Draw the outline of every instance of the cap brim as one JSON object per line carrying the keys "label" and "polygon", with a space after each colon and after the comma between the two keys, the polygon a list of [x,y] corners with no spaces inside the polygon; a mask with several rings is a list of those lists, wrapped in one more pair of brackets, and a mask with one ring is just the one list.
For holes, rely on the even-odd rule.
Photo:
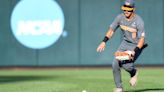
{"label": "cap brim", "polygon": [[133,8],[131,8],[123,6],[121,8],[122,10],[131,11],[135,9]]}

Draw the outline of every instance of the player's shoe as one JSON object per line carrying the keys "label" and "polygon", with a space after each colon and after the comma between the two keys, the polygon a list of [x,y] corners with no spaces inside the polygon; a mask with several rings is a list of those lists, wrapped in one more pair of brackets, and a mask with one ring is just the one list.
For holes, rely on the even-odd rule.
{"label": "player's shoe", "polygon": [[138,71],[136,71],[136,74],[132,77],[131,78],[129,82],[132,87],[136,86],[137,81]]}
{"label": "player's shoe", "polygon": [[116,88],[115,87],[114,92],[123,92],[123,89],[121,88]]}

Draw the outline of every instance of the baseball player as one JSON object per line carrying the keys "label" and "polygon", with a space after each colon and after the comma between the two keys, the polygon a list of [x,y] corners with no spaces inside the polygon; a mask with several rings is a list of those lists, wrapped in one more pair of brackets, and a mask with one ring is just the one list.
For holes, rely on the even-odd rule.
{"label": "baseball player", "polygon": [[122,67],[124,69],[129,73],[131,78],[129,82],[131,86],[135,86],[136,85],[138,72],[134,65],[134,63],[137,58],[140,54],[143,48],[146,46],[144,42],[145,38],[145,34],[144,23],[140,16],[136,14],[135,13],[135,5],[134,0],[125,0],[124,4],[121,8],[123,11],[124,12],[118,15],[110,26],[108,31],[107,31],[106,35],[103,40],[100,44],[97,49],[97,52],[101,52],[105,49],[106,45],[106,43],[113,35],[116,30],[119,26],[122,32],[123,38],[121,43],[117,51],[115,52],[118,52],[131,51],[130,55],[128,54],[130,57],[130,58],[126,60],[126,59],[120,60],[115,58],[112,64],[113,74],[116,87],[114,92],[123,92],[123,89],[121,77],[121,72],[120,68]]}

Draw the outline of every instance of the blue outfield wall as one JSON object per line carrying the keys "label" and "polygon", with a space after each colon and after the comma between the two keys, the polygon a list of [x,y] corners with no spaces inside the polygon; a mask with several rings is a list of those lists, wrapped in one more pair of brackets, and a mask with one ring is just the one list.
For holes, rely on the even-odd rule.
{"label": "blue outfield wall", "polygon": [[[19,43],[14,36],[11,30],[10,22],[12,11],[19,1],[20,0],[1,0],[0,3],[0,45],[0,66],[64,66],[99,65],[111,65],[114,57],[113,54],[117,49],[121,41],[121,34],[120,30],[117,30],[114,36],[107,44],[106,50],[101,53],[97,53],[96,50],[97,47],[102,40],[104,36],[107,31],[109,26],[113,20],[118,14],[122,12],[120,9],[123,0],[64,0],[56,0],[62,9],[63,10],[65,19],[64,34],[60,36],[59,40],[51,46],[47,48],[41,49],[34,49],[28,48]],[[164,44],[163,38],[164,32],[163,34],[164,21],[163,17],[164,1],[162,0],[146,0],[136,0],[136,13],[140,15],[143,19],[145,23],[146,35],[146,41],[149,45],[149,47],[145,49],[139,58],[136,63],[140,65],[164,65],[164,52],[163,54]],[[51,11],[54,12],[56,11]]]}

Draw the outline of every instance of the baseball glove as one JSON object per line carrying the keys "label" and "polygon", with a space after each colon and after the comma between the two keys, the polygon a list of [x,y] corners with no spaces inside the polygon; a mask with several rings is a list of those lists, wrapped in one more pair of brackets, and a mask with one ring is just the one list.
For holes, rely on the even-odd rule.
{"label": "baseball glove", "polygon": [[126,51],[122,52],[118,51],[116,52],[115,53],[115,58],[120,61],[127,60],[132,60],[134,57],[134,52],[132,51]]}

